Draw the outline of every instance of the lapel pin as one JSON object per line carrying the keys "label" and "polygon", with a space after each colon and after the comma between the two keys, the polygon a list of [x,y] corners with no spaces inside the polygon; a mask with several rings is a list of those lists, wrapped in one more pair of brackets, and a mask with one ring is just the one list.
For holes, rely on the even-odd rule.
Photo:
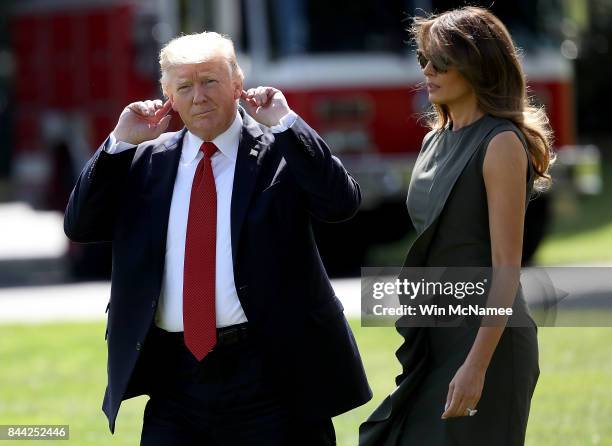
{"label": "lapel pin", "polygon": [[258,151],[254,149],[251,149],[249,155],[252,156],[253,156],[257,157],[258,155]]}

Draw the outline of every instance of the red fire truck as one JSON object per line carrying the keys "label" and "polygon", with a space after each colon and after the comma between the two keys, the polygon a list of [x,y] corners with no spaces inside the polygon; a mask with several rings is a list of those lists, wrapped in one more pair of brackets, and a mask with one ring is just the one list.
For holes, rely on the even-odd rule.
{"label": "red fire truck", "polygon": [[[412,166],[426,130],[419,119],[428,106],[426,91],[418,87],[423,78],[408,37],[409,16],[424,11],[444,10],[458,4],[448,1],[390,0],[382,4],[369,0],[196,0],[22,0],[13,13],[12,30],[17,67],[16,84],[14,179],[20,197],[41,206],[53,206],[62,209],[76,175],[91,153],[111,130],[123,106],[134,100],[159,96],[157,54],[161,45],[179,32],[219,31],[233,37],[248,86],[273,85],[283,90],[292,108],[318,130],[362,186],[363,206],[356,219],[339,225],[317,225],[316,232],[324,259],[332,275],[351,272],[365,261],[369,246],[401,240],[411,229],[404,203]],[[576,147],[571,46],[562,46],[563,37],[551,23],[562,19],[563,10],[550,8],[551,2],[522,0],[494,3],[492,9],[508,25],[523,53],[523,65],[536,100],[545,105],[551,120],[559,156],[554,194],[565,196],[599,191],[598,152],[593,146]],[[549,217],[549,194],[532,202],[526,223],[525,260],[530,258],[542,237]],[[100,264],[80,246],[71,246],[74,268],[88,270]]]}

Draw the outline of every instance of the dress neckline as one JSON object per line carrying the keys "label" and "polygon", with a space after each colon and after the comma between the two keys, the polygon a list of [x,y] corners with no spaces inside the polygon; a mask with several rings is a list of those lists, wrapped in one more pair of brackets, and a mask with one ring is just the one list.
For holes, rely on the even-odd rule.
{"label": "dress neckline", "polygon": [[450,134],[459,134],[463,132],[468,129],[472,128],[485,119],[488,115],[486,113],[474,121],[469,124],[466,125],[457,130],[453,130],[452,121],[449,122],[445,128],[446,132]]}

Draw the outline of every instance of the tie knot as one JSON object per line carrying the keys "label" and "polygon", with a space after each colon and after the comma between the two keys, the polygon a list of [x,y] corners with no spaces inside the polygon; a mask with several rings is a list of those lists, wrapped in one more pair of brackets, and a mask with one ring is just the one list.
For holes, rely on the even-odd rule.
{"label": "tie knot", "polygon": [[200,149],[204,154],[205,157],[209,159],[211,158],[213,154],[217,151],[217,148],[215,144],[211,142],[205,142],[201,145]]}

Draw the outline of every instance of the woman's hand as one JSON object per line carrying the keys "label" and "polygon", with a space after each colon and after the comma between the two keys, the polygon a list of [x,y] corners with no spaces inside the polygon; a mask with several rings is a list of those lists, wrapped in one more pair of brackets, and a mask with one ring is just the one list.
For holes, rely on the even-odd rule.
{"label": "woman's hand", "polygon": [[481,396],[486,372],[486,367],[478,366],[465,362],[457,371],[450,383],[444,412],[441,417],[443,419],[453,417],[468,416],[468,409],[475,409]]}

